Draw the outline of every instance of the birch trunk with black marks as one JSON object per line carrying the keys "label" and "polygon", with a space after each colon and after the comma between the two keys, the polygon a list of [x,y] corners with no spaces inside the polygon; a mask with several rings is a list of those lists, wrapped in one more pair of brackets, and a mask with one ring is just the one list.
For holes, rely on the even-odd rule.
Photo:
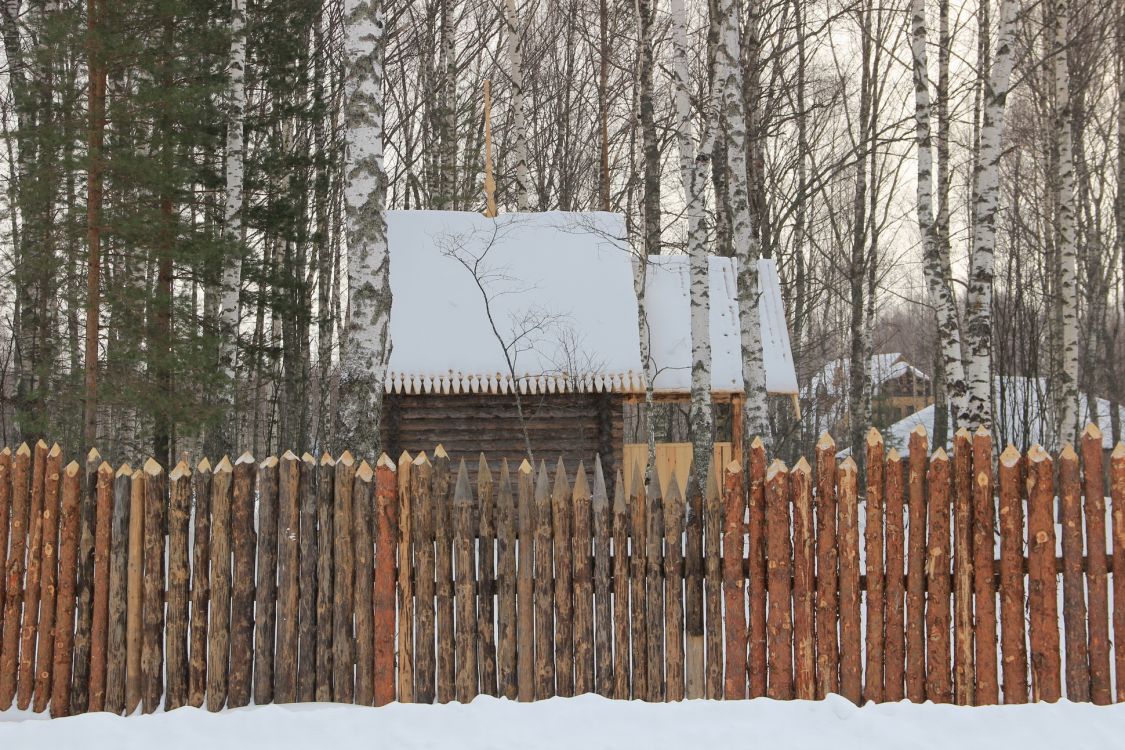
{"label": "birch trunk with black marks", "polygon": [[638,28],[637,113],[641,136],[643,169],[642,196],[642,234],[644,255],[656,255],[661,253],[661,239],[660,235],[661,215],[660,154],[655,118],[654,93],[654,31],[655,11],[652,0],[635,0]]}
{"label": "birch trunk with black marks", "polygon": [[521,212],[532,211],[532,186],[529,174],[528,135],[528,112],[526,95],[524,91],[525,83],[523,56],[524,27],[521,23],[516,0],[504,0],[504,21],[506,28],[506,51],[508,59],[508,76],[511,89],[512,124],[511,129],[512,155],[514,160],[515,194],[517,210]]}

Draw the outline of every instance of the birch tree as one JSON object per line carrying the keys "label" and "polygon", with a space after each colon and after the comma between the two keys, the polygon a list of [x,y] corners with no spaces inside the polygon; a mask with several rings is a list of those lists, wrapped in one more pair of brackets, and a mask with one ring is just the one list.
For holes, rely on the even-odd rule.
{"label": "birch tree", "polygon": [[999,199],[999,172],[1006,103],[1014,60],[1014,32],[1017,0],[1002,0],[996,50],[985,90],[978,161],[975,168],[975,182],[972,199],[973,213],[973,236],[966,302],[966,371],[968,386],[966,408],[968,425],[974,428],[982,426],[992,430],[993,424],[991,389],[991,341],[993,282],[996,244],[996,216]]}
{"label": "birch tree", "polygon": [[506,27],[506,46],[509,82],[511,87],[512,130],[511,134],[512,154],[514,159],[516,203],[518,212],[527,212],[531,210],[532,185],[529,174],[527,101],[524,89],[525,83],[523,56],[524,27],[521,23],[516,0],[504,0],[504,20]]}
{"label": "birch tree", "polygon": [[345,7],[345,97],[344,108],[346,139],[344,194],[346,214],[348,301],[345,338],[342,344],[340,414],[341,432],[350,437],[350,444],[361,455],[377,456],[386,367],[389,360],[391,297],[385,207],[387,179],[384,167],[383,103],[385,19],[377,0],[348,0]]}
{"label": "birch tree", "polygon": [[654,6],[652,0],[634,0],[638,26],[637,115],[641,133],[643,172],[642,195],[642,236],[645,254],[654,255],[661,253],[661,218],[660,151],[657,135],[653,83],[654,61]]}
{"label": "birch tree", "polygon": [[686,206],[687,234],[687,251],[689,256],[691,349],[692,353],[690,422],[692,439],[694,476],[702,495],[713,444],[713,419],[711,403],[711,352],[709,322],[709,259],[705,218],[705,191],[711,168],[711,141],[708,134],[704,134],[697,153],[691,113],[687,31],[687,16],[684,0],[670,0],[674,53],[672,71],[677,139],[680,153],[679,168]]}

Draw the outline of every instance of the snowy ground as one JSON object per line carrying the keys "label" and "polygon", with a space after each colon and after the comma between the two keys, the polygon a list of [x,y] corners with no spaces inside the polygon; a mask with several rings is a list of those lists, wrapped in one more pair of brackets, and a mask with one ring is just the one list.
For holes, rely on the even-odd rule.
{"label": "snowy ground", "polygon": [[1109,707],[1065,703],[981,708],[883,703],[859,709],[836,695],[822,702],[756,700],[735,702],[695,701],[671,704],[609,701],[593,695],[523,704],[481,697],[468,705],[423,706],[397,704],[377,709],[330,704],[276,705],[214,713],[187,708],[168,713],[124,718],[99,713],[51,721],[13,711],[0,714],[0,748],[81,748],[85,750],[171,750],[270,749],[427,748],[642,748],[707,749],[731,748],[860,750],[921,748],[1082,750],[1125,747],[1125,704]]}

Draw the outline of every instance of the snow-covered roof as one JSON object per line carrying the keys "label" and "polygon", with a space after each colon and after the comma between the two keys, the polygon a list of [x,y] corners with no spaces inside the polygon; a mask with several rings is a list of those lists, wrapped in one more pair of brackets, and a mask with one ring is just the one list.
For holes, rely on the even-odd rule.
{"label": "snow-covered roof", "polygon": [[[657,371],[654,386],[660,392],[689,392],[691,376],[690,298],[688,257],[681,255],[651,257],[646,270],[645,301],[650,328],[652,353]],[[710,329],[712,356],[712,391],[717,392],[744,392],[734,259],[712,256],[710,260]],[[767,390],[774,394],[793,394],[798,392],[797,383],[775,260],[762,258],[758,262],[761,293],[759,307]]]}
{"label": "snow-covered roof", "polygon": [[[641,392],[645,391],[632,260],[623,215],[598,212],[508,213],[492,219],[473,212],[387,211],[392,299],[390,359],[386,387],[395,393],[504,393],[518,386],[522,392]],[[658,373],[653,387],[660,393],[687,393],[690,388],[690,319],[686,255],[651,258],[646,278],[646,304]],[[711,325],[714,391],[743,391],[733,261],[728,258],[711,258]],[[768,392],[795,393],[797,388],[776,268],[771,259],[759,263],[762,292],[760,305]]]}
{"label": "snow-covered roof", "polygon": [[[808,386],[810,397],[817,397],[823,386],[824,394],[830,397],[846,394],[848,386],[850,369],[850,359],[846,357],[830,361],[810,379]],[[900,352],[872,354],[870,366],[871,377],[876,395],[881,384],[896,379],[910,371],[920,380],[929,380],[929,376],[921,370],[906,361]]]}

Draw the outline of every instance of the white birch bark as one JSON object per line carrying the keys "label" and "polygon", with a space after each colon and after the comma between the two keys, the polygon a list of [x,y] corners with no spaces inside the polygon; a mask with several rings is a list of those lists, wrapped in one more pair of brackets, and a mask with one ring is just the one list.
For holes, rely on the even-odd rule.
{"label": "white birch bark", "polygon": [[524,88],[523,41],[523,29],[515,0],[504,0],[504,20],[506,27],[506,47],[509,67],[508,74],[511,90],[512,122],[511,136],[512,152],[515,163],[515,189],[517,210],[521,212],[531,211],[532,188],[529,174],[528,135],[527,130],[529,118]]}
{"label": "white birch bark", "polygon": [[677,137],[680,154],[680,174],[685,196],[687,228],[687,251],[689,256],[691,349],[692,353],[690,423],[693,448],[693,472],[701,494],[705,491],[704,484],[713,449],[713,419],[711,399],[711,352],[709,322],[709,259],[705,218],[705,190],[711,167],[711,138],[705,134],[696,153],[689,94],[690,84],[688,60],[687,15],[684,0],[670,0],[674,53],[672,68]]}
{"label": "white birch bark", "polygon": [[347,0],[345,7],[345,126],[346,142],[344,199],[346,210],[348,301],[346,336],[341,346],[340,431],[349,437],[351,450],[373,458],[377,456],[386,367],[390,356],[390,321],[391,297],[385,208],[387,180],[384,164],[384,63],[385,19],[375,0]]}
{"label": "white birch bark", "polygon": [[752,232],[747,180],[746,148],[747,136],[741,74],[739,21],[734,0],[720,0],[721,27],[715,53],[715,85],[719,103],[719,121],[726,138],[726,146],[732,242],[736,263],[742,365],[745,393],[743,405],[745,437],[744,445],[749,446],[753,437],[758,436],[769,446],[770,438],[767,411],[765,376],[759,317],[758,245]]}
{"label": "white birch bark", "polygon": [[917,159],[917,212],[919,227],[923,242],[924,274],[937,320],[939,342],[945,378],[958,429],[967,426],[966,396],[967,386],[962,358],[960,327],[954,296],[944,269],[943,250],[936,224],[933,206],[933,161],[931,131],[931,111],[926,44],[926,0],[912,0],[912,25],[911,46],[915,95],[915,111]]}
{"label": "white birch bark", "polygon": [[[655,427],[653,410],[655,405],[654,392],[654,383],[657,372],[654,360],[651,354],[651,335],[647,316],[646,295],[646,286],[648,259],[648,254],[642,251],[635,254],[634,267],[634,289],[637,300],[640,356],[644,369],[645,387],[644,418],[647,448],[647,460],[644,479],[646,486],[655,468]],[[634,482],[639,480],[634,476]]]}
{"label": "white birch bark", "polygon": [[1057,222],[1057,254],[1059,266],[1056,278],[1061,340],[1053,343],[1061,348],[1061,367],[1052,386],[1054,392],[1056,447],[1075,442],[1078,417],[1077,267],[1074,208],[1074,168],[1072,129],[1072,110],[1069,91],[1068,48],[1069,0],[1054,0],[1055,24],[1053,63],[1056,114],[1054,136],[1056,140],[1058,173],[1055,177]]}
{"label": "white birch bark", "polygon": [[1013,64],[1016,0],[1002,0],[996,52],[984,94],[983,118],[980,136],[980,154],[976,169],[976,181],[973,198],[973,246],[971,254],[966,302],[965,350],[966,372],[969,386],[966,405],[968,426],[974,429],[981,426],[992,430],[993,418],[991,391],[991,357],[992,293],[995,253],[995,221],[999,197],[999,169],[1002,152],[1001,146],[1006,101]]}

